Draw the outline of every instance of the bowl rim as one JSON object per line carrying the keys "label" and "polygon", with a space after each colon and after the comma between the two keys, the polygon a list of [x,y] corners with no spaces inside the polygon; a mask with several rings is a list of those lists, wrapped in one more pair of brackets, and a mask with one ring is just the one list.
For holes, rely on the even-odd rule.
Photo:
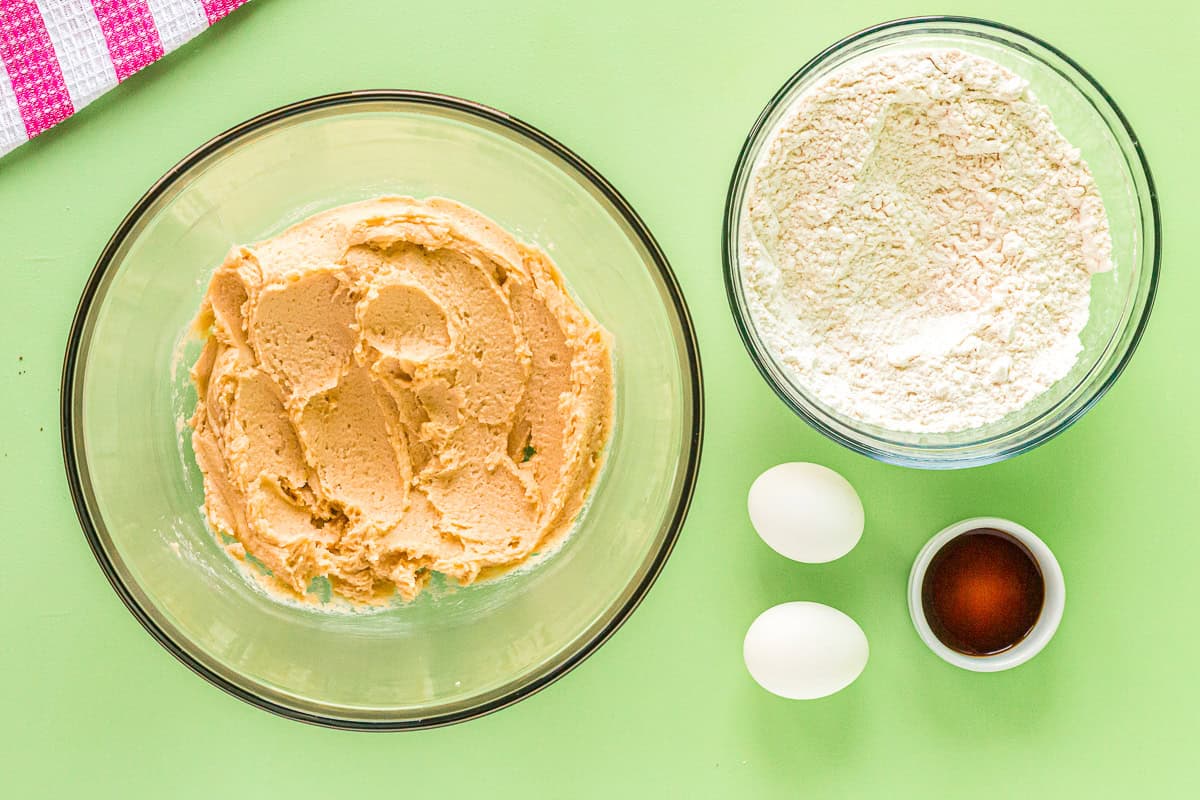
{"label": "bowl rim", "polygon": [[[770,98],[751,127],[739,151],[728,185],[722,223],[722,268],[727,300],[740,339],[760,375],[780,400],[811,427],[833,441],[853,451],[881,462],[924,469],[953,469],[980,466],[1012,458],[1049,441],[1078,421],[1107,393],[1127,367],[1147,328],[1161,276],[1162,228],[1158,193],[1142,144],[1127,117],[1110,94],[1083,65],[1049,42],[1014,26],[979,17],[960,15],[924,15],[899,18],[869,26],[846,36],[821,50],[792,74]],[[732,256],[739,177],[752,168],[752,146],[773,113],[800,80],[832,56],[859,41],[887,31],[915,29],[934,24],[967,25],[991,29],[1025,39],[1061,59],[1098,93],[1129,139],[1139,170],[1145,178],[1153,243],[1145,302],[1124,352],[1120,354],[1111,372],[1074,411],[1031,438],[1020,440],[991,453],[943,453],[914,446],[899,450],[873,436],[869,441],[845,435],[821,417],[797,403],[771,373],[751,334],[752,325],[738,310],[737,287],[740,271],[737,258]],[[1143,272],[1145,253],[1138,269]]]}
{"label": "bowl rim", "polygon": [[[483,104],[450,95],[414,90],[375,89],[339,92],[311,97],[263,112],[216,135],[181,159],[150,187],[123,218],[102,251],[84,287],[70,327],[61,377],[60,422],[63,459],[71,498],[84,536],[103,573],[128,610],[159,644],[192,671],[229,695],[279,716],[318,726],[348,730],[394,731],[433,728],[470,720],[499,710],[535,694],[578,666],[614,634],[638,607],[661,572],[676,543],[694,495],[703,442],[704,404],[702,367],[694,324],[680,285],[660,245],[628,201],[587,161],[556,139],[517,117]],[[679,500],[665,525],[665,538],[645,566],[646,572],[609,622],[542,674],[489,701],[451,712],[396,720],[353,719],[320,714],[285,705],[237,685],[204,664],[163,629],[127,588],[97,532],[104,522],[93,519],[86,500],[76,444],[77,373],[84,329],[100,288],[116,254],[147,209],[193,167],[218,150],[250,134],[291,117],[323,109],[368,105],[376,103],[401,104],[460,112],[475,120],[498,125],[546,150],[580,175],[612,205],[651,257],[677,320],[686,358],[685,394],[692,407],[691,431],[685,442],[687,457],[682,469]]]}

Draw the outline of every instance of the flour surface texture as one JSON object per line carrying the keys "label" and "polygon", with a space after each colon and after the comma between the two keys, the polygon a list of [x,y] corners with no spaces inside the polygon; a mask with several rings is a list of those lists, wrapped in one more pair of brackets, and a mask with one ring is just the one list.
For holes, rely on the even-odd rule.
{"label": "flour surface texture", "polygon": [[875,56],[840,68],[797,98],[770,136],[750,178],[739,243],[744,291],[755,326],[772,354],[807,390],[836,411],[863,422],[903,432],[948,432],[988,425],[1021,408],[1068,374],[1082,351],[1080,336],[1088,318],[1092,274],[1112,269],[1110,235],[1103,203],[1087,166],[1021,77],[988,59],[945,48]]}

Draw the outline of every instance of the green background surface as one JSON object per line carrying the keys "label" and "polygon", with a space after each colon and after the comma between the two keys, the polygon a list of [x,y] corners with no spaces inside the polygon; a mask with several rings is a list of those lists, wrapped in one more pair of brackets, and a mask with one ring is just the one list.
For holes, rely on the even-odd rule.
{"label": "green background surface", "polygon": [[[898,2],[816,3],[779,2],[429,3],[256,0],[203,37],[127,82],[63,125],[0,160],[0,482],[4,520],[0,572],[5,608],[0,620],[0,793],[7,797],[61,796],[73,786],[93,797],[302,797],[445,795],[600,797],[1181,797],[1200,787],[1200,687],[1195,613],[1200,609],[1200,482],[1192,451],[1200,447],[1197,271],[1192,237],[1200,214],[1200,160],[1194,155],[1200,14],[1193,2],[1063,3],[1040,0],[953,4],[952,12],[995,18],[1046,38],[1089,68],[1124,108],[1148,153],[1164,210],[1164,274],[1149,331],[1122,381],[1082,421],[1051,443],[1005,464],[954,473],[926,473],[877,464],[826,441],[786,410],[757,375],[735,333],[720,278],[720,220],[727,182],[742,140],[761,107],[788,75],[823,47],[862,26],[931,9]],[[674,555],[640,610],[594,657],[552,687],[496,715],[437,731],[378,735],[323,730],[280,719],[235,700],[188,672],[144,632],[110,589],[86,546],[68,497],[59,450],[58,389],[66,332],[83,283],[107,237],[146,187],[194,146],[251,115],[313,94],[373,87],[415,88],[459,95],[507,110],[567,143],[610,179],[641,213],[671,259],[696,319],[706,375],[708,427],[695,503]],[[1044,654],[1008,674],[977,675],[943,664],[916,639],[904,603],[910,561],[928,536],[956,519],[981,514],[1009,516],[1038,531],[1057,553],[1070,588],[1063,626]],[[788,702],[759,690],[743,669],[740,642],[751,620],[770,605],[801,598],[829,603],[853,615],[870,637],[871,663],[851,689],[817,702]],[[753,534],[745,510],[745,491],[761,469],[788,460],[815,460],[843,472],[859,489],[867,510],[866,536],[849,556],[831,565],[805,566],[777,557]]]}

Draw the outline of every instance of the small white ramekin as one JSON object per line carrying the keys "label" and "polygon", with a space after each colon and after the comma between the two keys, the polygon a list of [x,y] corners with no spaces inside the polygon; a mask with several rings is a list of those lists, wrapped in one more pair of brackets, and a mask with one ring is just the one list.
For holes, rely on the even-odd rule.
{"label": "small white ramekin", "polygon": [[[977,517],[958,522],[945,528],[929,540],[915,559],[909,578],[908,601],[910,616],[919,636],[932,651],[944,660],[958,667],[977,672],[995,672],[1013,668],[1029,660],[1043,649],[1057,630],[1064,610],[1066,591],[1062,571],[1054,555],[1041,539],[1025,527],[1009,520],[993,517]],[[922,586],[926,571],[933,558],[946,543],[964,533],[981,528],[991,528],[1009,534],[1025,546],[1036,560],[1045,582],[1044,604],[1040,616],[1029,634],[1014,647],[994,655],[972,656],[957,652],[941,642],[930,628],[923,609]]]}

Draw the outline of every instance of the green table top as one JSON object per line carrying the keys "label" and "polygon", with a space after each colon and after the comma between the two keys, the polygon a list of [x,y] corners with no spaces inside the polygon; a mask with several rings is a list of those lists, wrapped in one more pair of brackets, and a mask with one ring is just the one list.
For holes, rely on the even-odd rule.
{"label": "green table top", "polygon": [[[720,278],[720,220],[729,173],[750,123],[783,80],[821,48],[863,26],[923,10],[905,2],[700,4],[615,0],[585,8],[559,2],[396,3],[257,0],[218,27],[0,162],[0,255],[5,281],[0,319],[0,491],[6,524],[0,573],[7,612],[0,618],[1,775],[7,797],[62,796],[74,786],[94,797],[336,797],[344,790],[589,797],[1009,797],[1182,797],[1200,783],[1200,652],[1193,615],[1200,606],[1200,474],[1189,450],[1200,447],[1199,319],[1200,273],[1187,236],[1200,216],[1200,161],[1189,146],[1200,118],[1193,85],[1200,74],[1200,6],[1186,0],[1129,3],[957,2],[951,10],[1001,20],[1050,40],[1091,70],[1125,110],[1147,151],[1165,213],[1164,277],[1147,337],[1119,384],[1081,422],[1049,444],[1001,465],[949,473],[920,472],[877,464],[825,440],[786,410],[757,375],[735,332]],[[145,633],[108,586],[85,543],[68,497],[59,448],[58,389],[64,343],[81,287],[106,239],[141,193],[180,157],[214,134],[260,111],[317,93],[368,87],[416,88],[460,95],[507,110],[569,144],[612,181],[641,213],[671,259],[695,316],[706,374],[708,427],[695,503],[676,550],[642,607],[609,643],[558,684],[500,713],[447,729],[387,735],[340,733],[280,719],[238,701],[191,674]],[[927,536],[954,520],[983,513],[1011,517],[1038,531],[1057,553],[1069,585],[1068,609],[1056,638],[1036,660],[1007,674],[975,675],[942,663],[920,643],[907,617],[904,588],[911,560]],[[854,616],[870,638],[871,662],[852,688],[817,702],[788,702],[761,691],[742,667],[741,642],[749,622],[771,604],[802,599],[826,602]],[[762,468],[787,460],[815,460],[843,472],[859,489],[867,510],[867,533],[851,555],[831,565],[805,566],[777,557],[753,534],[745,511],[745,491]]]}

